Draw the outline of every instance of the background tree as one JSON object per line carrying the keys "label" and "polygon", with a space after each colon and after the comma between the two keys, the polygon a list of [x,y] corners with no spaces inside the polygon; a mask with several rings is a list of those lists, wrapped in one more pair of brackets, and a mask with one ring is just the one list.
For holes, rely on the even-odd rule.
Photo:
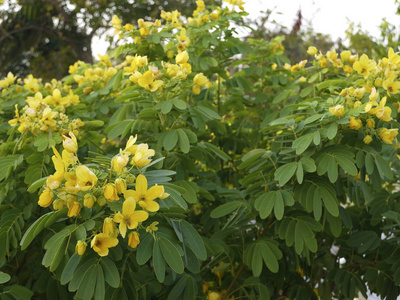
{"label": "background tree", "polygon": [[[145,0],[129,1],[121,0],[109,1],[101,0],[97,1],[91,0],[87,1],[79,0],[60,1],[56,0],[31,0],[17,1],[9,0],[0,7],[0,50],[2,54],[0,60],[0,77],[4,76],[10,71],[19,76],[25,76],[31,73],[35,74],[46,80],[54,78],[60,79],[67,74],[68,66],[79,60],[92,63],[93,59],[91,45],[94,36],[103,34],[110,26],[112,15],[118,15],[123,22],[135,24],[139,18],[155,19],[162,10],[172,11],[178,8],[182,15],[189,16],[196,6],[195,1],[173,0],[159,0],[151,1]],[[219,4],[221,0],[214,0],[207,3]]]}

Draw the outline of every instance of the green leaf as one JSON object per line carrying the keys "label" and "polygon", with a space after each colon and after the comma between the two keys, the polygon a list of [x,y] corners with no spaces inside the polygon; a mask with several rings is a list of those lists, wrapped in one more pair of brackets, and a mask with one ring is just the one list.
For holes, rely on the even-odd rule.
{"label": "green leaf", "polygon": [[220,120],[221,120],[221,116],[218,113],[211,109],[204,106],[198,106],[197,109],[200,112],[204,114],[211,119]]}
{"label": "green leaf", "polygon": [[332,140],[336,135],[337,133],[338,127],[337,123],[334,123],[330,124],[327,130],[327,135],[328,139]]}
{"label": "green leaf", "polygon": [[178,142],[179,146],[183,153],[188,153],[190,148],[190,145],[189,140],[186,134],[182,129],[178,129],[177,131],[179,138]]}
{"label": "green leaf", "polygon": [[297,180],[299,184],[302,184],[304,175],[302,163],[298,163],[297,165],[297,169],[296,174]]}
{"label": "green leaf", "polygon": [[2,296],[7,295],[7,293],[11,294],[15,299],[20,300],[27,300],[31,299],[34,293],[32,291],[25,287],[20,285],[14,284],[14,285],[7,287],[3,290]]}
{"label": "green leaf", "polygon": [[367,173],[370,175],[373,173],[374,169],[374,163],[373,158],[371,154],[367,153],[365,157],[365,164]]}
{"label": "green leaf", "polygon": [[198,143],[197,145],[203,148],[205,148],[211,151],[219,157],[225,161],[231,160],[230,156],[228,155],[217,147],[216,145],[206,142],[202,142],[204,143]]}
{"label": "green leaf", "polygon": [[173,99],[173,104],[177,109],[181,110],[185,110],[188,106],[188,105],[185,101],[178,99]]}
{"label": "green leaf", "polygon": [[358,170],[353,159],[348,157],[348,156],[339,155],[335,155],[335,158],[336,160],[339,164],[342,169],[348,173],[353,176],[355,176],[358,174]]}
{"label": "green leaf", "polygon": [[105,282],[103,270],[101,266],[100,265],[96,265],[96,284],[94,294],[94,299],[97,300],[103,300],[105,297]]}
{"label": "green leaf", "polygon": [[348,81],[344,80],[335,79],[333,80],[328,80],[324,81],[317,85],[317,89],[321,90],[329,87],[346,87],[348,83],[346,82]]}
{"label": "green leaf", "polygon": [[301,159],[300,160],[301,165],[302,163],[303,169],[307,172],[312,173],[316,171],[317,169],[315,162],[312,158],[303,158]]}
{"label": "green leaf", "polygon": [[184,265],[180,254],[177,248],[172,242],[165,238],[161,237],[159,241],[160,241],[160,246],[162,254],[164,258],[167,263],[176,273],[181,274],[183,273],[184,269]]}
{"label": "green leaf", "polygon": [[189,246],[193,251],[196,256],[197,257],[202,260],[205,260],[207,257],[207,252],[203,241],[199,233],[187,222],[181,219],[180,224],[182,231],[184,240]]}
{"label": "green leaf", "polygon": [[0,284],[3,284],[7,282],[11,279],[11,276],[10,275],[5,273],[1,271],[0,272]]}
{"label": "green leaf", "polygon": [[296,171],[297,167],[297,162],[291,162],[291,163],[284,165],[280,167],[274,172],[275,180],[278,180],[280,185],[284,185],[292,178]]}
{"label": "green leaf", "polygon": [[332,216],[337,217],[339,216],[339,212],[338,205],[335,195],[334,197],[325,187],[320,186],[319,189],[323,202],[325,207]]}
{"label": "green leaf", "polygon": [[27,192],[32,193],[36,191],[37,189],[41,187],[45,184],[48,177],[44,177],[46,178],[41,178],[32,183],[27,190]]}
{"label": "green leaf", "polygon": [[274,213],[277,220],[281,220],[283,218],[284,212],[284,202],[282,196],[282,195],[278,190],[275,194],[275,198]]}
{"label": "green leaf", "polygon": [[274,254],[271,250],[269,246],[269,243],[262,243],[261,254],[266,266],[271,272],[276,273],[279,271],[279,264]]}
{"label": "green leaf", "polygon": [[77,269],[74,273],[73,277],[69,284],[68,289],[68,290],[72,292],[77,290],[79,287],[81,283],[84,276],[91,266],[95,265],[98,261],[98,259],[94,257],[91,257],[91,258],[81,261]]}
{"label": "green leaf", "polygon": [[168,151],[171,151],[176,145],[178,141],[178,134],[177,130],[171,129],[173,130],[168,131],[164,139],[163,144],[164,148]]}
{"label": "green leaf", "polygon": [[115,76],[113,81],[113,85],[112,88],[114,91],[118,89],[121,85],[121,82],[123,78],[124,74],[124,70],[120,70]]}
{"label": "green leaf", "polygon": [[240,201],[233,201],[221,205],[218,207],[212,210],[210,214],[211,218],[220,218],[234,211],[242,205],[242,202]]}
{"label": "green leaf", "polygon": [[338,169],[336,161],[333,157],[330,157],[329,159],[327,171],[328,173],[328,177],[331,183],[335,183],[337,181],[338,175]]}
{"label": "green leaf", "polygon": [[165,276],[165,262],[163,257],[161,251],[158,240],[156,240],[154,244],[153,251],[153,263],[154,271],[156,275],[157,280],[161,283],[164,282]]}
{"label": "green leaf", "polygon": [[311,133],[300,137],[295,140],[292,145],[292,148],[296,150],[296,154],[301,154],[308,148],[311,143],[313,139],[313,134]]}
{"label": "green leaf", "polygon": [[116,288],[119,286],[120,282],[120,276],[118,270],[113,261],[106,257],[103,257],[100,262],[101,265],[104,273],[105,279],[110,286]]}
{"label": "green leaf", "polygon": [[381,178],[386,178],[390,180],[394,179],[393,178],[393,173],[389,165],[380,155],[376,155],[375,158],[375,163],[378,169]]}
{"label": "green leaf", "polygon": [[179,298],[188,284],[188,276],[182,276],[181,278],[174,286],[171,290],[168,296],[167,300],[175,300]]}
{"label": "green leaf", "polygon": [[154,240],[153,236],[149,234],[142,239],[138,246],[137,251],[136,259],[138,264],[141,265],[145,264],[150,258],[152,254],[153,250]]}
{"label": "green leaf", "polygon": [[0,157],[0,171],[1,169],[0,176],[0,181],[4,179],[7,179],[11,172],[16,169],[18,165],[20,165],[23,161],[23,155],[19,154],[15,154],[17,155],[9,155],[4,157]]}
{"label": "green leaf", "polygon": [[260,211],[260,216],[263,220],[264,219],[270,215],[275,204],[276,198],[276,191],[271,191],[267,193],[262,195],[258,198],[256,199],[256,203],[258,200],[259,205],[255,208]]}
{"label": "green leaf", "polygon": [[81,256],[76,253],[74,253],[70,258],[65,266],[61,275],[60,283],[63,285],[67,284],[73,277],[74,272],[80,261],[81,257]]}
{"label": "green leaf", "polygon": [[252,262],[251,268],[255,277],[259,277],[261,274],[263,265],[262,252],[263,248],[261,243],[256,243],[256,245],[253,253]]}
{"label": "green leaf", "polygon": [[91,299],[93,295],[95,287],[95,285],[97,277],[97,265],[92,265],[88,270],[82,280],[80,284],[76,295],[78,299]]}

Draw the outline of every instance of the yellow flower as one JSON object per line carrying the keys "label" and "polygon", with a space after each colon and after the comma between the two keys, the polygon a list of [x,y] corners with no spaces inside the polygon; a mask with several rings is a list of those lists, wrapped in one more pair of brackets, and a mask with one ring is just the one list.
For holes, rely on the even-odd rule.
{"label": "yellow flower", "polygon": [[40,196],[39,198],[38,205],[42,207],[46,207],[50,206],[53,200],[54,196],[53,192],[52,192],[49,190],[44,190]]}
{"label": "yellow flower", "polygon": [[126,197],[126,199],[123,203],[122,212],[118,212],[114,217],[114,221],[120,224],[119,229],[122,237],[125,238],[126,233],[128,228],[133,229],[137,228],[138,224],[146,220],[149,216],[147,212],[142,210],[140,211],[135,211],[136,207],[136,201],[131,197]]}
{"label": "yellow flower", "polygon": [[381,139],[388,144],[392,144],[393,143],[393,139],[398,135],[398,129],[393,129],[381,128],[379,134]]}
{"label": "yellow flower", "polygon": [[388,51],[388,57],[389,61],[390,61],[395,64],[398,65],[400,62],[400,56],[396,54],[395,53],[392,47],[390,47]]}
{"label": "yellow flower", "polygon": [[73,132],[69,132],[69,137],[64,135],[63,145],[64,149],[71,153],[76,153],[77,149],[78,149],[77,140]]}
{"label": "yellow flower", "polygon": [[371,90],[371,92],[369,98],[370,101],[374,101],[378,99],[377,98],[379,97],[379,90],[378,92],[374,86]]}
{"label": "yellow flower", "polygon": [[118,193],[117,195],[117,190],[114,184],[110,183],[109,183],[105,186],[104,190],[104,194],[103,192],[105,198],[110,202],[112,202],[116,200],[119,200]]}
{"label": "yellow flower", "polygon": [[87,244],[85,241],[79,240],[76,245],[75,249],[75,253],[77,253],[79,255],[83,255],[85,252]]}
{"label": "yellow flower", "polygon": [[100,233],[100,234],[95,235],[91,242],[91,246],[95,252],[96,251],[100,256],[107,256],[109,252],[109,248],[114,247],[118,244],[119,240],[115,237],[110,236],[104,233]]}
{"label": "yellow flower", "polygon": [[331,112],[334,116],[339,117],[343,115],[344,113],[344,106],[342,105],[337,105],[334,107],[329,108],[330,114]]}
{"label": "yellow flower", "polygon": [[97,182],[97,178],[95,174],[87,167],[83,165],[81,165],[76,168],[75,172],[77,180],[77,184],[79,188],[81,191],[85,191],[89,190],[94,187],[94,186]]}
{"label": "yellow flower", "polygon": [[94,207],[93,206],[96,201],[96,197],[94,195],[90,194],[85,194],[84,199],[84,206],[88,208]]}
{"label": "yellow flower", "polygon": [[193,80],[194,84],[201,87],[202,86],[206,85],[208,81],[208,78],[207,77],[202,74],[204,73],[200,73],[196,75]]}
{"label": "yellow flower", "polygon": [[292,66],[291,66],[290,70],[292,71],[290,72],[295,72],[299,70],[299,66],[300,65],[296,64]]}
{"label": "yellow flower", "polygon": [[164,192],[164,187],[156,185],[148,189],[148,185],[146,177],[141,174],[137,177],[135,190],[127,190],[124,194],[126,199],[132,198],[144,209],[151,212],[155,212],[159,210],[159,204],[153,200],[160,197]]}
{"label": "yellow flower", "polygon": [[207,300],[221,300],[222,298],[222,297],[221,293],[220,293],[213,291],[209,291],[207,296]]}
{"label": "yellow flower", "polygon": [[364,143],[368,145],[368,144],[372,142],[373,139],[372,138],[370,135],[366,135],[363,140]]}
{"label": "yellow flower", "polygon": [[395,94],[399,93],[400,86],[400,82],[398,81],[390,80],[387,80],[383,81],[382,85],[385,90],[387,90],[389,96],[391,94]]}
{"label": "yellow flower", "polygon": [[368,128],[373,128],[375,127],[375,123],[374,119],[370,118],[371,119],[368,119],[366,123]]}
{"label": "yellow flower", "polygon": [[392,111],[390,107],[385,106],[387,98],[383,97],[379,103],[379,107],[375,101],[374,101],[367,103],[367,104],[364,110],[370,114],[374,114],[380,119],[384,121],[390,121],[392,120],[391,115],[390,117]]}
{"label": "yellow flower", "polygon": [[114,220],[112,218],[108,217],[104,219],[103,228],[103,233],[110,235],[113,235],[115,228]]}
{"label": "yellow flower", "polygon": [[113,27],[115,30],[113,34],[114,35],[118,34],[122,27],[121,22],[121,20],[117,17],[119,16],[114,15],[112,18],[112,19],[111,23]]}
{"label": "yellow flower", "polygon": [[153,222],[153,223],[146,227],[146,232],[150,232],[151,233],[158,230],[157,225],[160,223],[158,222]]}
{"label": "yellow flower", "polygon": [[189,59],[189,55],[188,55],[187,51],[184,51],[182,52],[177,55],[175,60],[177,64],[185,64],[187,63]]}
{"label": "yellow flower", "polygon": [[128,23],[124,25],[125,32],[126,31],[132,31],[134,28],[135,27],[131,24]]}
{"label": "yellow flower", "polygon": [[137,232],[131,232],[128,236],[128,245],[133,248],[136,248],[140,242],[139,235]]}
{"label": "yellow flower", "polygon": [[125,179],[119,178],[118,177],[115,181],[115,186],[118,193],[119,194],[124,193],[127,189],[127,187]]}
{"label": "yellow flower", "polygon": [[364,78],[368,77],[370,73],[370,71],[374,69],[376,65],[376,63],[372,60],[370,60],[366,54],[363,54],[360,59],[353,64],[353,69],[359,73],[357,74],[364,76]]}
{"label": "yellow flower", "polygon": [[360,119],[356,119],[353,117],[351,117],[349,123],[349,127],[352,129],[359,130],[362,126],[362,121]]}
{"label": "yellow flower", "polygon": [[120,150],[120,154],[114,157],[111,162],[112,165],[114,170],[118,173],[121,173],[126,165],[128,164],[129,160],[129,155]]}
{"label": "yellow flower", "polygon": [[343,62],[349,61],[349,60],[351,56],[351,52],[347,50],[342,52],[341,51],[340,56]]}
{"label": "yellow flower", "polygon": [[134,156],[131,161],[132,165],[139,166],[137,167],[142,167],[148,165],[151,161],[152,160],[148,158],[155,155],[155,151],[152,149],[148,149],[148,144],[139,144],[137,147],[137,149]]}
{"label": "yellow flower", "polygon": [[129,152],[130,155],[134,155],[136,151],[137,147],[137,145],[134,145],[137,139],[137,135],[134,137],[131,135],[129,138],[125,148],[126,153],[127,152]]}
{"label": "yellow flower", "polygon": [[152,71],[151,70],[147,70],[138,80],[138,84],[142,87],[153,92],[157,90],[163,85],[163,81],[161,80],[155,80],[154,82],[154,76]]}
{"label": "yellow flower", "polygon": [[194,95],[196,95],[200,94],[201,90],[201,87],[197,85],[195,85],[192,87],[192,91]]}
{"label": "yellow flower", "polygon": [[308,48],[307,52],[309,55],[313,55],[317,54],[318,50],[316,47],[312,46],[311,46],[309,47]]}
{"label": "yellow flower", "polygon": [[67,215],[70,217],[75,217],[80,213],[81,207],[82,207],[80,203],[76,201],[75,201],[71,203],[67,203],[69,210]]}

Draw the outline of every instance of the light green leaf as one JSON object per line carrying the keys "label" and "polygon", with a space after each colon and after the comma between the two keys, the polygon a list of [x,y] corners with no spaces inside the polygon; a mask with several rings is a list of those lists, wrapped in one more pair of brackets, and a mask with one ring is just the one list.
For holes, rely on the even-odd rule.
{"label": "light green leaf", "polygon": [[291,163],[284,165],[278,168],[275,172],[274,177],[275,175],[275,180],[279,180],[279,184],[282,185],[284,185],[292,178],[296,171],[297,167],[297,162],[291,162]]}
{"label": "light green leaf", "polygon": [[313,139],[313,134],[311,133],[300,137],[295,140],[292,145],[292,148],[296,150],[296,154],[301,154],[308,148],[311,143]]}
{"label": "light green leaf", "polygon": [[178,134],[177,130],[171,129],[173,130],[168,131],[163,141],[163,145],[164,147],[167,151],[171,151],[176,145],[178,141]]}

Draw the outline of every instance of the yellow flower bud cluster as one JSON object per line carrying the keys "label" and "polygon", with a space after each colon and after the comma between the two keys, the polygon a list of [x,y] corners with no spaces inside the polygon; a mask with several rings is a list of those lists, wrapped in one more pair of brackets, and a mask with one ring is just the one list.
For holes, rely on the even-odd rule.
{"label": "yellow flower bud cluster", "polygon": [[[38,84],[39,80],[33,85],[34,79],[31,74],[25,80],[24,87],[29,90],[35,91],[34,96],[28,96],[26,100],[25,99],[26,104],[22,109],[21,115],[17,104],[15,107],[15,117],[7,122],[12,126],[18,126],[18,132],[23,133],[30,132],[36,136],[42,132],[46,132],[50,131],[62,134],[69,131],[73,131],[77,133],[79,128],[85,124],[78,119],[71,121],[65,113],[67,107],[78,104],[79,102],[79,96],[73,93],[73,91],[67,86],[62,87],[61,90],[59,88],[62,84],[54,80],[44,86]],[[31,88],[37,85],[37,88]],[[68,89],[68,93],[64,92]]]}

